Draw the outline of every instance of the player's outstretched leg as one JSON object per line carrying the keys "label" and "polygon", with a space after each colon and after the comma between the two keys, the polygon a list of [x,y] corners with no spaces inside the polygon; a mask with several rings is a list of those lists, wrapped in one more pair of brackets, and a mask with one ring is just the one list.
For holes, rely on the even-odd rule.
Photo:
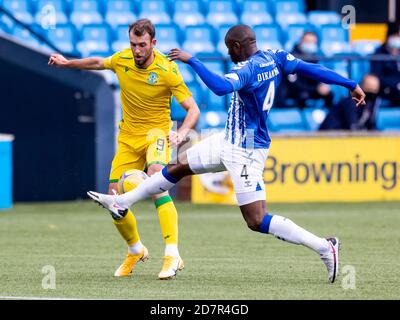
{"label": "player's outstretched leg", "polygon": [[251,230],[272,235],[281,240],[296,244],[300,244],[309,248],[318,253],[321,259],[324,263],[327,269],[329,282],[333,283],[336,280],[339,269],[339,251],[340,243],[338,238],[334,237],[325,239],[317,236],[299,226],[289,219],[284,217],[267,213],[265,201],[257,201],[244,205],[240,206],[243,216],[246,221],[248,226]]}

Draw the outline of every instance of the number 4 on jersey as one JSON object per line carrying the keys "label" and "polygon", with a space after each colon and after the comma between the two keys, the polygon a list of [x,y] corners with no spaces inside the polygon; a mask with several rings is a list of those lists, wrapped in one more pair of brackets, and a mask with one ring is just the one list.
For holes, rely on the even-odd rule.
{"label": "number 4 on jersey", "polygon": [[263,104],[263,111],[269,111],[271,108],[273,104],[275,95],[275,82],[273,81],[271,81]]}

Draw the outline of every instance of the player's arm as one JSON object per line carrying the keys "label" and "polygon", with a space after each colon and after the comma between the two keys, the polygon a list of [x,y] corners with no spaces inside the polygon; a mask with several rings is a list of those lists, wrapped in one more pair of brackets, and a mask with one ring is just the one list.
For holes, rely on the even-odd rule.
{"label": "player's arm", "polygon": [[207,69],[205,65],[198,59],[194,57],[188,53],[174,47],[167,56],[172,60],[179,60],[190,65],[193,69],[199,76],[209,89],[215,93],[216,95],[221,96],[231,93],[235,90],[231,82],[219,75]]}
{"label": "player's arm", "polygon": [[365,94],[358,84],[354,81],[346,78],[335,72],[321,65],[307,62],[299,60],[293,71],[293,72],[304,76],[324,83],[331,84],[339,85],[345,87],[351,91],[351,95],[357,106],[365,105]]}
{"label": "player's arm", "polygon": [[76,69],[89,70],[105,70],[104,62],[104,58],[98,57],[91,57],[87,58],[79,59],[68,60],[63,56],[59,54],[52,54],[49,59],[48,65],[57,67],[66,68]]}
{"label": "player's arm", "polygon": [[174,146],[179,145],[183,140],[191,129],[193,129],[198,120],[200,115],[200,111],[197,104],[191,95],[179,104],[185,109],[187,113],[182,124],[177,132],[171,131],[169,134],[169,142]]}

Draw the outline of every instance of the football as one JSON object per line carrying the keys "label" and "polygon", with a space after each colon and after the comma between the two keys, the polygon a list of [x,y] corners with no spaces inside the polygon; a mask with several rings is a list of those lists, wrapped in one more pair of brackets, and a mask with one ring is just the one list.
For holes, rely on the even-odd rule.
{"label": "football", "polygon": [[134,189],[143,181],[148,178],[148,175],[144,172],[140,170],[134,169],[127,171],[123,173],[118,183],[118,193],[121,194],[128,192]]}

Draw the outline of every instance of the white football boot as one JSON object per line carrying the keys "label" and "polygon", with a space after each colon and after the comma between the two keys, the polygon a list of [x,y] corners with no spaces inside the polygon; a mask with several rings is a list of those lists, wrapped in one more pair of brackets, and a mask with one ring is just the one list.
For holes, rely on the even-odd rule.
{"label": "white football boot", "polygon": [[103,194],[92,191],[87,192],[87,195],[97,203],[101,206],[110,211],[110,213],[114,219],[119,220],[126,216],[127,211],[128,213],[128,208],[125,208],[119,205],[116,201],[117,194],[113,189],[114,195],[111,195]]}
{"label": "white football boot", "polygon": [[334,237],[332,238],[327,238],[328,244],[329,242],[330,247],[328,252],[324,254],[321,254],[321,259],[324,263],[327,269],[328,273],[328,278],[330,283],[334,283],[336,279],[339,272],[339,257],[340,243],[338,238]]}

